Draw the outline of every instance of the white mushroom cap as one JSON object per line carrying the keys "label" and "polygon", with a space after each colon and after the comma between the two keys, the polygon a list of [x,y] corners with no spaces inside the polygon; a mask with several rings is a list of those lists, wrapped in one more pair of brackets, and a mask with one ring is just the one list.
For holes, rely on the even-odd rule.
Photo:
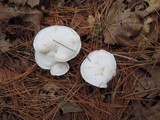
{"label": "white mushroom cap", "polygon": [[54,65],[53,66],[50,71],[51,74],[55,76],[60,76],[65,74],[69,71],[69,67],[70,68],[68,63],[66,62],[62,63],[57,63]]}
{"label": "white mushroom cap", "polygon": [[107,88],[107,82],[109,82],[116,74],[116,61],[113,55],[110,53],[104,50],[97,50],[92,52],[87,56],[87,58],[82,62],[81,66],[81,70],[80,71],[83,78],[86,82],[94,86],[101,88]]}
{"label": "white mushroom cap", "polygon": [[81,46],[81,41],[79,35],[72,29],[68,27],[64,26],[51,26],[43,29],[37,34],[34,40],[33,45],[36,52],[45,53],[45,54],[50,52],[54,53],[54,59],[58,62],[64,62],[68,61],[72,59],[79,53]]}
{"label": "white mushroom cap", "polygon": [[54,58],[52,53],[51,52],[47,54],[43,54],[38,52],[35,52],[35,60],[39,67],[44,68],[42,69],[47,69],[48,70],[52,68],[52,67],[56,62]]}
{"label": "white mushroom cap", "polygon": [[59,76],[63,75],[68,72],[69,68],[70,68],[68,63],[66,62],[62,63],[60,62],[56,62],[54,59],[53,54],[51,54],[51,52],[47,54],[43,54],[41,53],[35,52],[35,60],[39,67],[44,68],[42,69],[50,70],[50,73],[55,76]]}

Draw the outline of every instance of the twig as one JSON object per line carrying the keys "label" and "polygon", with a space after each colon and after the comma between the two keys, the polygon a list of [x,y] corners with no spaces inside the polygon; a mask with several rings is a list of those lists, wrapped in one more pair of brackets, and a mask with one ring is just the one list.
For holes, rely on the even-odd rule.
{"label": "twig", "polygon": [[53,39],[53,41],[63,46],[64,47],[65,47],[75,52],[76,52],[76,51],[68,47],[57,41]]}
{"label": "twig", "polygon": [[132,58],[125,56],[114,53],[113,55],[119,57],[121,57],[127,59],[132,60],[136,62],[140,62],[140,61],[133,58]]}

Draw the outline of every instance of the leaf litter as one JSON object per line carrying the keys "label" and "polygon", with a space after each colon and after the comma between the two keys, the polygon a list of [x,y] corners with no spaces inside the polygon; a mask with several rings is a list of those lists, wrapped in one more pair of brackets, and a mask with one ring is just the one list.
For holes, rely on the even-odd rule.
{"label": "leaf litter", "polygon": [[[128,5],[132,7],[128,7],[126,4],[122,3],[125,1],[123,0],[117,0],[117,1],[113,3],[109,12],[106,11],[106,20],[105,18],[106,23],[106,27],[103,34],[105,39],[104,40],[105,43],[110,44],[119,44],[125,46],[139,46],[145,44],[147,44],[147,42],[142,41],[142,36],[144,37],[148,40],[153,39],[152,37],[154,36],[158,36],[157,28],[158,18],[154,18],[154,15],[147,16],[145,19],[144,16],[138,15],[141,14],[143,14],[147,8],[145,8],[146,5],[142,2],[142,4],[144,7],[141,7],[144,9],[137,10],[137,7],[140,4],[136,4],[136,2],[134,6]],[[155,34],[157,35],[153,35],[153,33]],[[138,14],[137,11],[140,13]],[[156,40],[158,39],[156,38],[155,38]],[[118,9],[115,9],[116,8]]]}
{"label": "leaf litter", "polygon": [[[102,120],[133,119],[146,119],[153,120],[159,117],[159,100],[160,96],[159,65],[160,61],[159,36],[159,2],[154,0],[136,1],[138,0],[124,0],[92,1],[85,2],[81,1],[61,1],[62,3],[54,1],[50,1],[48,7],[48,1],[41,6],[42,1],[24,0],[20,1],[16,0],[10,0],[9,3],[1,3],[0,22],[1,26],[0,31],[1,35],[0,44],[0,115],[1,120],[10,119],[15,120],[20,119],[24,120],[25,119],[52,119],[59,120],[64,119],[68,120],[73,119],[80,120],[84,119],[87,120],[91,119],[94,120],[98,119]],[[43,27],[56,24],[69,26],[76,30],[80,34],[82,41],[82,49],[79,55],[74,59],[70,61],[71,69],[67,74],[61,77],[56,77],[50,76],[49,72],[41,69],[35,64],[32,44],[35,34]],[[83,81],[80,75],[79,68],[81,63],[87,54],[96,49],[104,49],[120,56],[125,56],[132,59],[127,59],[123,57],[116,57],[118,68],[116,77],[110,82],[107,89],[99,89],[89,85]],[[132,60],[136,58],[136,62]],[[44,9],[37,9],[40,7]]]}

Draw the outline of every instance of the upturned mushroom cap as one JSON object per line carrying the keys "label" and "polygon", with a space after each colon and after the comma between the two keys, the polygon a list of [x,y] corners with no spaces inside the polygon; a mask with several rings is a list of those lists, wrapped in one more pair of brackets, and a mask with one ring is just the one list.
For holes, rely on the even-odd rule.
{"label": "upturned mushroom cap", "polygon": [[57,63],[54,58],[52,53],[51,52],[47,54],[43,54],[38,52],[35,52],[35,60],[39,67],[43,68],[41,69],[46,69],[47,70],[51,69],[54,64]]}
{"label": "upturned mushroom cap", "polygon": [[81,41],[79,35],[72,29],[68,27],[64,26],[51,26],[43,29],[37,34],[34,40],[33,45],[36,52],[44,53],[47,54],[51,52],[54,53],[54,59],[58,62],[64,62],[68,61],[72,59],[79,53],[81,46]]}
{"label": "upturned mushroom cap", "polygon": [[55,76],[59,76],[63,75],[67,73],[69,69],[70,68],[68,63],[66,62],[62,63],[57,63],[54,65],[53,66],[50,71],[51,74]]}
{"label": "upturned mushroom cap", "polygon": [[83,62],[82,62],[80,70],[82,76],[85,81],[90,84],[97,87],[102,88],[107,88],[107,82],[109,82],[116,74],[116,61],[113,55],[110,53],[104,50],[98,50],[91,52]]}

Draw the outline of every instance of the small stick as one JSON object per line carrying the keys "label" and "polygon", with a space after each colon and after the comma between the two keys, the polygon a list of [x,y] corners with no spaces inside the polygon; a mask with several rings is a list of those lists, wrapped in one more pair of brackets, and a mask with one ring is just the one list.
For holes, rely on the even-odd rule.
{"label": "small stick", "polygon": [[141,62],[137,60],[129,57],[117,54],[114,53],[113,55],[119,57],[121,57],[127,59],[132,60],[136,62]]}
{"label": "small stick", "polygon": [[57,41],[53,39],[53,41],[63,46],[64,47],[65,47],[75,52],[76,52],[76,51],[68,47]]}

